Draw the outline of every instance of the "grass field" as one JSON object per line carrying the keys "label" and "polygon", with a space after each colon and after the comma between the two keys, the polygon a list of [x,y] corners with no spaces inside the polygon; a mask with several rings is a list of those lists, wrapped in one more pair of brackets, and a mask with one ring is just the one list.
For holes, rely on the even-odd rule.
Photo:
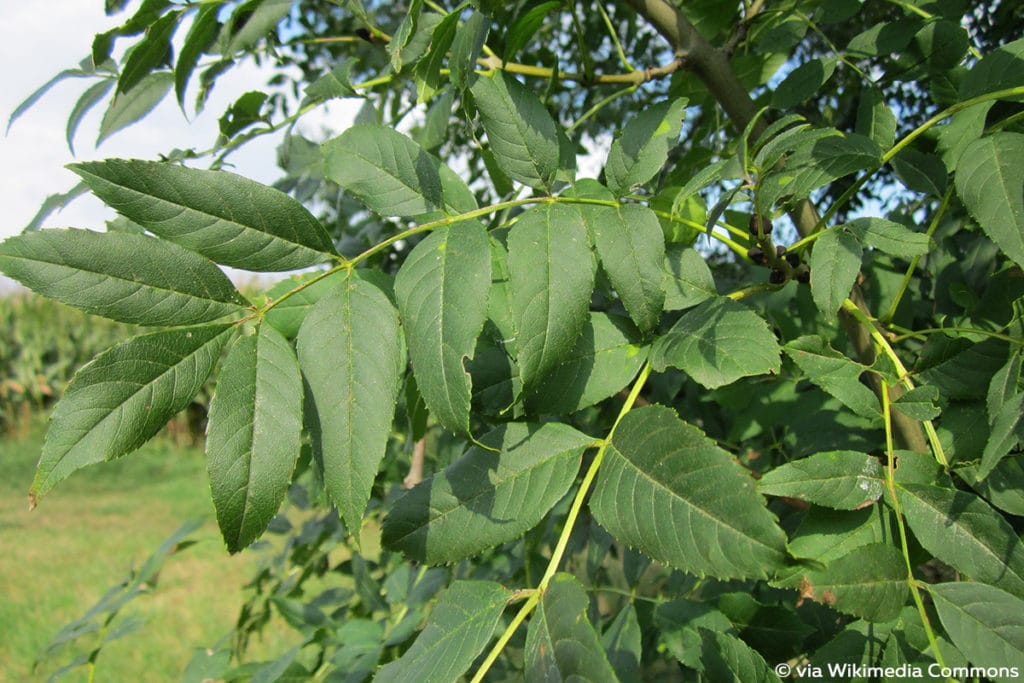
{"label": "grass field", "polygon": [[[47,661],[33,674],[33,661],[62,626],[81,615],[189,517],[206,516],[206,524],[192,536],[200,542],[166,561],[156,592],[136,599],[122,613],[143,618],[143,628],[105,647],[96,662],[96,681],[177,681],[196,646],[212,646],[230,630],[242,601],[242,588],[259,559],[251,553],[228,557],[214,523],[203,455],[199,450],[174,446],[168,439],[157,439],[129,457],[78,472],[45,496],[36,510],[28,513],[26,496],[40,448],[44,427],[36,420],[25,438],[0,440],[0,572],[0,681],[45,681],[49,674],[72,658],[70,652]],[[269,655],[286,647],[285,643],[264,643]],[[85,680],[78,673],[61,680]]]}

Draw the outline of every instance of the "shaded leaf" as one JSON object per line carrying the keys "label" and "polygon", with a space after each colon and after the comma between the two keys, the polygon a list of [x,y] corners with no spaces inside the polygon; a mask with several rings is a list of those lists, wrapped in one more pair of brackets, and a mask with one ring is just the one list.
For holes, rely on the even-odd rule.
{"label": "shaded leaf", "polygon": [[922,385],[900,396],[892,405],[900,411],[913,419],[921,421],[933,419],[941,413],[940,408],[936,405],[940,396],[938,389],[929,385]]}
{"label": "shaded leaf", "polygon": [[613,621],[605,630],[601,637],[601,644],[616,675],[620,681],[632,681],[639,680],[640,674],[640,661],[642,654],[642,634],[636,611],[631,602],[627,603],[619,612]]}
{"label": "shaded leaf", "polygon": [[534,93],[512,76],[505,77],[500,69],[490,77],[479,77],[472,87],[472,94],[497,165],[512,179],[535,188],[546,188],[550,186],[559,167],[560,153],[558,130],[554,120]]}
{"label": "shaded leaf", "polygon": [[747,645],[743,640],[726,633],[700,628],[701,644],[700,664],[706,679],[725,683],[731,681],[735,683],[777,683],[781,680],[759,653]]}
{"label": "shaded leaf", "polygon": [[118,80],[118,93],[126,93],[138,84],[155,69],[163,65],[171,49],[171,39],[177,28],[182,11],[172,11],[164,15],[147,27],[144,38],[131,48],[125,55]]}
{"label": "shaded leaf", "polygon": [[823,337],[808,335],[791,341],[782,348],[786,353],[807,376],[810,381],[830,394],[859,415],[874,419],[882,415],[878,399],[870,389],[860,382],[860,377],[868,368],[850,359],[830,346]]}
{"label": "shaded leaf", "polygon": [[346,59],[326,73],[315,80],[304,89],[304,93],[310,98],[319,101],[323,101],[335,98],[343,98],[357,95],[357,92],[353,89],[351,79],[351,71],[355,64],[354,60]]}
{"label": "shaded leaf", "polygon": [[469,434],[472,390],[470,376],[463,363],[473,358],[477,341],[487,316],[487,300],[491,277],[490,247],[485,229],[478,221],[462,221],[451,226],[436,230],[413,249],[399,271],[395,283],[397,300],[419,389],[432,415],[448,429],[463,434]]}
{"label": "shaded leaf", "polygon": [[884,477],[881,464],[873,456],[851,451],[833,451],[814,455],[784,464],[764,474],[757,484],[763,494],[790,497],[841,510],[854,510],[865,506],[881,498],[884,486]]}
{"label": "shaded leaf", "polygon": [[327,231],[300,203],[283,193],[243,177],[222,171],[209,171],[156,162],[110,159],[69,165],[103,201],[123,215],[163,238],[200,253],[216,262],[238,268],[262,271],[292,270],[324,262],[336,252]]}
{"label": "shaded leaf", "polygon": [[450,73],[449,77],[453,85],[461,90],[471,85],[470,80],[474,75],[476,61],[480,54],[490,27],[488,18],[480,10],[474,9],[458,31],[453,40],[448,62]]}
{"label": "shaded leaf", "polygon": [[579,340],[587,317],[593,286],[593,261],[585,228],[579,212],[560,204],[547,204],[530,209],[521,215],[509,233],[508,243],[513,319],[518,335],[517,342],[520,373],[525,389],[529,389],[566,359]]}
{"label": "shaded leaf", "polygon": [[525,673],[528,680],[545,681],[591,681],[595,683],[614,682],[619,680],[611,666],[594,629],[587,617],[589,598],[578,580],[572,575],[560,573],[553,578],[543,595],[536,612],[530,620],[525,647]]}
{"label": "shaded leaf", "polygon": [[702,385],[711,389],[731,383],[742,377],[780,371],[781,365],[780,348],[774,335],[762,317],[744,305],[725,297],[718,297],[700,305],[683,315],[668,332],[656,340],[652,348],[651,363],[659,373],[669,366],[681,369]]}
{"label": "shaded leaf", "polygon": [[70,153],[74,154],[74,137],[81,122],[88,112],[106,96],[115,84],[114,79],[103,79],[93,84],[82,94],[69,115],[66,127],[66,139]]}
{"label": "shaded leaf", "polygon": [[974,141],[964,151],[957,163],[955,177],[957,192],[970,212],[975,217],[987,236],[1008,256],[1020,266],[1024,266],[1024,134],[1000,132]]}
{"label": "shaded leaf", "polygon": [[1003,517],[975,495],[950,488],[908,483],[899,487],[900,501],[907,521],[916,538],[929,553],[971,578],[987,583],[1019,596],[1024,596],[1024,549],[1018,535]]}
{"label": "shaded leaf", "polygon": [[785,79],[776,87],[772,95],[772,107],[779,110],[789,109],[805,101],[818,93],[824,84],[828,82],[835,70],[837,59],[833,57],[812,59],[800,65],[787,75]]}
{"label": "shaded leaf", "polygon": [[135,324],[175,326],[208,322],[243,310],[247,303],[220,269],[203,257],[166,241],[129,233],[101,233],[70,229],[36,231],[12,237],[0,244],[0,270],[36,292],[93,314]]}
{"label": "shaded leaf", "polygon": [[299,455],[302,423],[302,381],[292,345],[270,325],[260,325],[256,334],[240,338],[231,349],[218,375],[216,392],[210,404],[206,449],[213,501],[220,529],[230,552],[235,553],[246,547],[262,534],[282,503]]}
{"label": "shaded leaf", "polygon": [[809,260],[812,296],[816,305],[826,319],[830,321],[836,320],[837,313],[845,299],[848,298],[860,270],[863,251],[860,241],[848,231],[832,229],[824,233],[815,243]]}
{"label": "shaded leaf", "polygon": [[614,140],[608,154],[604,173],[609,188],[618,195],[625,194],[633,186],[645,183],[655,176],[667,160],[669,150],[675,146],[680,135],[686,104],[685,98],[661,102],[641,110],[624,127],[620,136]]}
{"label": "shaded leaf", "polygon": [[996,681],[1014,681],[1019,679],[1019,672],[1024,671],[1024,601],[995,587],[976,583],[942,583],[929,588],[941,621],[953,642],[976,666],[986,668],[986,677]]}
{"label": "shaded leaf", "polygon": [[663,286],[666,292],[664,308],[668,310],[679,310],[691,307],[718,295],[713,276],[703,256],[694,249],[676,244],[669,244],[666,249],[666,272]]}
{"label": "shaded leaf", "polygon": [[721,578],[764,577],[782,565],[786,555],[784,535],[758,493],[751,477],[727,452],[719,448],[698,429],[679,420],[672,410],[657,405],[633,410],[621,421],[607,450],[590,505],[599,523],[621,542],[636,547],[654,559],[697,575],[709,574]]}
{"label": "shaded leaf", "polygon": [[299,331],[297,347],[300,366],[309,388],[319,429],[314,431],[314,448],[322,457],[325,489],[352,532],[357,533],[387,441],[406,363],[397,312],[386,296],[372,284],[353,278],[338,284],[335,291],[321,298],[307,315]]}
{"label": "shaded leaf", "polygon": [[383,667],[374,678],[374,682],[430,681],[440,683],[456,680],[466,671],[492,638],[507,601],[512,592],[495,582],[459,580],[452,583],[441,595],[421,633],[401,658]]}
{"label": "shaded leaf", "polygon": [[570,427],[555,423],[543,424],[509,423],[498,427],[479,439],[483,446],[472,446],[458,459],[439,473],[420,483],[396,502],[383,524],[382,541],[386,547],[400,551],[410,559],[430,564],[457,562],[494,546],[516,538],[537,524],[554,504],[565,495],[577,475],[583,450],[591,444],[592,439]]}
{"label": "shaded leaf", "polygon": [[202,389],[233,329],[233,325],[211,325],[173,329],[132,338],[105,351],[77,372],[53,412],[36,473],[29,494],[32,503],[75,470],[106,460],[111,460],[132,452],[153,436]]}
{"label": "shaded leaf", "polygon": [[221,7],[216,4],[206,4],[200,6],[178,53],[174,71],[174,82],[176,98],[180,108],[184,108],[184,100],[188,83],[198,63],[201,56],[211,48],[221,28],[218,18]]}

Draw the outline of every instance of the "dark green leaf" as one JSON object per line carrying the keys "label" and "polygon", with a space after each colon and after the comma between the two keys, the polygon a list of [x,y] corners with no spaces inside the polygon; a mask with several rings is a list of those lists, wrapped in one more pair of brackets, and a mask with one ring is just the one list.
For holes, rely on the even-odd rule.
{"label": "dark green leaf", "polygon": [[967,100],[985,94],[1024,85],[1024,37],[1001,46],[985,55],[971,70],[968,76],[963,79],[960,86],[960,100]]}
{"label": "dark green leaf", "polygon": [[1017,393],[1003,403],[995,414],[989,416],[992,421],[991,432],[981,456],[981,463],[976,476],[984,479],[998,464],[1005,455],[1015,448],[1024,434],[1024,393]]}
{"label": "dark green leaf", "polygon": [[877,397],[869,388],[860,382],[860,376],[869,369],[853,361],[834,349],[821,337],[808,335],[789,342],[782,348],[786,353],[807,376],[809,380],[836,398],[859,415],[873,419],[877,418],[882,414]]}
{"label": "dark green leaf", "polygon": [[461,28],[457,31],[451,47],[449,62],[450,73],[449,77],[453,85],[462,90],[471,85],[470,80],[473,76],[477,61],[489,30],[489,22],[485,15],[478,10],[474,9]]}
{"label": "dark green leaf", "polygon": [[546,16],[562,7],[562,2],[558,0],[551,0],[547,2],[543,2],[520,14],[509,28],[505,36],[505,43],[504,60],[514,61],[516,55],[537,33]]}
{"label": "dark green leaf", "polygon": [[332,291],[346,278],[345,272],[341,271],[323,278],[324,273],[316,272],[292,277],[276,284],[266,292],[268,302],[274,301],[313,278],[322,278],[285,299],[266,312],[265,319],[287,338],[294,339],[297,335],[302,323],[310,310],[319,300]]}
{"label": "dark green leaf", "polygon": [[476,342],[487,316],[487,300],[491,277],[490,247],[485,229],[478,221],[464,221],[436,230],[414,248],[398,273],[395,285],[398,304],[419,389],[431,413],[449,430],[469,435],[471,404],[471,379],[463,363],[473,358]]}
{"label": "dark green leaf", "polygon": [[842,304],[849,296],[860,270],[863,251],[860,241],[852,234],[843,230],[832,229],[826,232],[815,242],[809,262],[810,270],[812,296],[816,305],[827,320],[834,321]]}
{"label": "dark green leaf", "polygon": [[231,324],[181,328],[139,336],[108,349],[78,371],[53,412],[37,470],[29,494],[32,503],[74,471],[95,463],[120,457],[135,450],[153,436],[202,389],[233,329]]}
{"label": "dark green leaf", "polygon": [[613,395],[628,385],[640,369],[647,357],[646,349],[638,344],[636,332],[625,319],[594,312],[584,326],[582,335],[570,354],[546,376],[526,396],[526,406],[533,413],[568,414],[597,403]]}
{"label": "dark green leaf", "polygon": [[736,633],[733,625],[723,613],[710,607],[705,603],[692,602],[684,599],[679,599],[668,602],[663,602],[657,605],[654,610],[653,620],[658,629],[659,647],[663,647],[687,667],[700,669],[701,641],[700,629],[705,628],[718,632]]}
{"label": "dark green leaf", "polygon": [[118,93],[126,93],[136,86],[155,69],[163,65],[171,49],[171,40],[177,28],[182,11],[172,11],[164,15],[149,26],[143,38],[126,53],[118,82]]}
{"label": "dark green leaf", "polygon": [[786,77],[777,87],[772,96],[772,107],[779,110],[789,109],[807,100],[819,92],[822,87],[831,77],[834,72],[837,62],[836,57],[812,59],[800,65],[790,73]]}
{"label": "dark green leaf", "polygon": [[702,641],[700,661],[704,676],[709,680],[725,683],[731,681],[735,683],[779,683],[780,679],[759,653],[750,647],[742,640],[729,634],[702,628],[698,630]]}
{"label": "dark green leaf", "polygon": [[525,675],[529,681],[589,681],[595,683],[613,683],[619,680],[611,666],[596,633],[587,616],[589,599],[581,584],[574,576],[562,573],[556,575],[548,586],[530,622],[525,647]]}
{"label": "dark green leaf", "polygon": [[631,603],[627,603],[603,633],[601,639],[601,644],[607,654],[608,660],[620,681],[635,681],[640,679],[640,661],[642,654],[642,634],[636,610]]}
{"label": "dark green leaf", "polygon": [[344,60],[330,71],[309,84],[303,91],[312,100],[323,101],[335,98],[351,97],[357,94],[351,83],[351,71],[355,64],[354,60]]}
{"label": "dark green leaf", "polygon": [[189,80],[197,65],[201,56],[212,46],[221,28],[218,20],[218,16],[221,6],[217,4],[205,4],[199,8],[178,54],[174,70],[174,81],[176,98],[180,107],[184,108],[184,99]]}
{"label": "dark green leaf", "polygon": [[423,0],[411,0],[405,13],[387,48],[389,54],[392,67],[396,72],[400,72],[402,68],[407,62],[405,50],[416,31],[422,8]]}
{"label": "dark green leaf", "polygon": [[805,515],[795,535],[790,539],[789,547],[793,557],[808,558],[826,565],[862,546],[878,543],[891,542],[894,533],[890,522],[891,514],[887,507],[875,505],[858,511],[838,511],[812,505]]}
{"label": "dark green leaf", "polygon": [[368,282],[353,278],[338,284],[336,291],[322,297],[307,315],[299,331],[297,348],[300,366],[309,388],[318,425],[314,447],[322,457],[325,488],[352,532],[357,534],[375,476],[383,458],[406,362],[396,310],[384,294]]}
{"label": "dark green leaf", "polygon": [[145,77],[128,92],[118,92],[102,117],[96,145],[98,146],[113,134],[141,119],[151,112],[168,93],[173,83],[173,75],[167,71],[156,71]]}
{"label": "dark green leaf", "polygon": [[986,678],[1007,683],[1018,680],[1024,668],[1024,600],[991,586],[975,583],[944,583],[931,586],[929,590],[942,623],[953,642],[975,665],[984,669]]}
{"label": "dark green leaf", "polygon": [[650,209],[638,204],[628,204],[615,207],[591,206],[588,213],[594,242],[604,270],[633,320],[642,331],[649,331],[658,324],[666,296],[663,287],[665,248],[664,237],[656,215]]}
{"label": "dark green leaf", "polygon": [[456,562],[479,553],[486,549],[516,538],[537,524],[554,504],[566,494],[578,471],[582,452],[593,440],[570,427],[555,423],[543,424],[509,423],[498,427],[479,439],[483,446],[473,446],[443,471],[419,484],[395,503],[383,526],[382,541],[386,547],[402,551],[408,558],[429,564]]}
{"label": "dark green leaf", "polygon": [[264,271],[290,270],[322,263],[336,252],[327,231],[301,204],[279,191],[227,172],[192,169],[167,163],[114,159],[105,161],[72,164],[69,168],[81,176],[97,196],[120,213],[161,237],[204,255],[218,263],[244,269]]}
{"label": "dark green leaf", "polygon": [[213,500],[220,529],[229,550],[234,553],[246,547],[262,534],[282,503],[299,454],[302,422],[302,383],[297,360],[291,344],[272,327],[265,324],[259,327],[256,334],[240,338],[232,348],[218,374],[216,394],[211,401],[206,446],[207,458]]}
{"label": "dark green leaf", "polygon": [[861,95],[856,122],[856,132],[872,140],[884,150],[891,148],[895,141],[897,124],[895,115],[885,102],[883,94],[877,89],[871,88]]}
{"label": "dark green leaf", "polygon": [[457,680],[470,666],[478,655],[491,640],[506,603],[512,592],[495,582],[459,580],[453,583],[442,593],[423,630],[409,649],[400,659],[383,667],[373,679],[377,682],[435,681],[441,683]]}
{"label": "dark green leaf", "polygon": [[969,466],[957,470],[970,485],[996,507],[1013,515],[1024,516],[1024,456],[1014,456],[1000,460],[993,471],[983,480],[979,481],[976,474],[978,466]]}
{"label": "dark green leaf", "polygon": [[1024,134],[1001,132],[973,141],[961,155],[956,167],[955,179],[957,191],[967,208],[978,221],[985,233],[1002,251],[1019,265],[1024,266]]}
{"label": "dark green leaf", "polygon": [[900,396],[892,405],[900,411],[913,419],[921,421],[933,419],[940,414],[940,408],[936,405],[939,399],[940,394],[937,388],[929,385],[922,385]]}
{"label": "dark green leaf", "polygon": [[433,98],[436,92],[443,87],[444,81],[441,73],[442,65],[454,38],[458,24],[459,12],[452,12],[446,16],[433,28],[429,48],[425,56],[417,63],[415,71],[415,79],[419,102],[426,102]]}
{"label": "dark green leaf", "polygon": [[764,494],[790,497],[841,510],[853,510],[869,505],[881,497],[884,486],[882,466],[876,458],[866,454],[849,451],[833,451],[814,455],[782,465],[764,474],[758,483],[759,490]]}
{"label": "dark green leaf", "polygon": [[915,256],[922,256],[928,253],[931,241],[927,234],[913,231],[901,224],[875,217],[857,218],[842,226],[864,243],[891,255],[908,259]]}
{"label": "dark green leaf", "polygon": [[96,315],[136,324],[174,326],[209,322],[242,310],[247,303],[220,269],[203,257],[165,241],[128,233],[100,233],[71,229],[37,231],[12,237],[0,244],[0,270],[36,292]]}
{"label": "dark green leaf", "polygon": [[934,154],[927,154],[914,149],[906,149],[892,159],[891,164],[896,175],[908,189],[926,194],[936,198],[942,198],[949,181],[948,174],[941,158]]}
{"label": "dark green leaf", "polygon": [[223,51],[224,56],[230,56],[248,49],[274,29],[291,11],[293,4],[292,0],[261,0],[256,3],[245,3],[239,6],[232,17],[226,45]]}
{"label": "dark green leaf", "polygon": [[263,122],[267,119],[262,113],[264,105],[269,98],[269,94],[259,91],[250,91],[242,95],[230,105],[218,121],[220,134],[228,140],[245,129],[257,123]]}
{"label": "dark green leaf", "polygon": [[559,167],[560,153],[558,129],[554,120],[534,93],[512,76],[505,77],[499,69],[490,77],[478,78],[472,88],[472,93],[497,164],[510,178],[535,188],[549,188]]}
{"label": "dark green leaf", "polygon": [[694,306],[710,298],[716,297],[718,293],[711,271],[702,255],[694,249],[678,244],[669,244],[666,249],[666,273],[664,283],[666,293],[665,310],[680,310]]}
{"label": "dark green leaf", "polygon": [[711,389],[731,383],[742,377],[780,371],[781,365],[780,348],[774,335],[763,318],[743,304],[724,297],[718,297],[703,303],[687,313],[664,335],[656,340],[652,348],[651,362],[655,370],[660,372],[669,366],[681,369],[702,385]]}
{"label": "dark green leaf", "polygon": [[733,456],[718,447],[699,430],[679,420],[671,409],[655,405],[631,411],[620,423],[605,456],[590,505],[599,523],[621,542],[639,549],[654,559],[694,574],[723,578],[764,577],[780,567],[786,555],[784,535],[758,493],[750,474],[734,461]]}
{"label": "dark green leaf", "polygon": [[1024,548],[1018,535],[1000,514],[975,495],[949,488],[910,483],[901,485],[898,494],[907,521],[916,538],[927,551],[972,579],[990,584],[1019,596],[1024,596]]}
{"label": "dark green leaf", "polygon": [[369,209],[383,216],[413,216],[435,211],[443,211],[456,214],[476,209],[476,201],[463,181],[438,159],[429,154],[409,137],[389,127],[372,124],[363,124],[349,128],[340,136],[323,144],[325,175],[365,203]]}
{"label": "dark green leaf", "polygon": [[645,183],[655,176],[666,162],[669,150],[676,146],[681,130],[686,104],[685,98],[657,103],[642,110],[626,124],[620,136],[614,140],[610,149],[605,168],[605,175],[609,189],[619,195],[627,193],[631,187]]}
{"label": "dark green leaf", "polygon": [[513,317],[518,335],[517,341],[519,368],[524,387],[529,389],[568,358],[579,339],[589,312],[589,305],[593,288],[593,259],[584,225],[579,212],[560,204],[546,204],[531,209],[523,214],[509,232],[508,245]]}

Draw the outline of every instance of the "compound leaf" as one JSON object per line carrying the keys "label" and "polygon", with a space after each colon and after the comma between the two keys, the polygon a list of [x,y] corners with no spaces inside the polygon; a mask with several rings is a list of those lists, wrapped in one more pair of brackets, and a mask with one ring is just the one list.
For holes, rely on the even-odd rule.
{"label": "compound leaf", "polygon": [[276,271],[297,269],[321,263],[337,253],[326,230],[301,204],[282,192],[229,172],[193,169],[167,163],[112,159],[104,161],[72,164],[68,167],[79,175],[98,197],[121,214],[159,236],[228,266],[257,271]]}
{"label": "compound leaf", "polygon": [[605,456],[590,505],[599,523],[621,542],[637,548],[654,559],[691,573],[726,578],[764,577],[782,565],[786,556],[785,536],[766,507],[749,474],[728,453],[717,446],[698,429],[679,420],[671,409],[652,405],[632,411],[620,422]]}
{"label": "compound leaf", "polygon": [[207,460],[213,500],[219,526],[228,548],[232,553],[240,551],[261,535],[281,505],[299,454],[302,423],[302,383],[297,360],[291,344],[270,325],[261,324],[256,334],[242,337],[234,344],[218,374],[216,393],[211,401],[206,446]]}

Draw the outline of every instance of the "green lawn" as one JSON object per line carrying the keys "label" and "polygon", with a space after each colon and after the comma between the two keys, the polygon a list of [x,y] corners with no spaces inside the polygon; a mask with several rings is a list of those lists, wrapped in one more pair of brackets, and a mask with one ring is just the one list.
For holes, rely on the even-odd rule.
{"label": "green lawn", "polygon": [[[47,675],[70,659],[70,653],[45,662],[34,675],[31,670],[34,659],[63,625],[82,614],[188,518],[205,515],[207,523],[192,536],[200,542],[166,561],[156,592],[140,597],[121,612],[145,619],[143,628],[105,647],[97,661],[95,681],[178,680],[195,647],[213,645],[230,630],[242,600],[242,588],[259,559],[251,553],[229,557],[216,530],[202,451],[175,446],[165,437],[116,462],[98,465],[76,473],[45,496],[35,511],[28,512],[26,496],[42,440],[43,426],[37,426],[23,440],[0,439],[0,545],[6,550],[0,557],[0,681],[46,681]],[[266,643],[270,652],[280,652],[281,643]],[[71,675],[66,680],[84,680],[84,675]]]}

